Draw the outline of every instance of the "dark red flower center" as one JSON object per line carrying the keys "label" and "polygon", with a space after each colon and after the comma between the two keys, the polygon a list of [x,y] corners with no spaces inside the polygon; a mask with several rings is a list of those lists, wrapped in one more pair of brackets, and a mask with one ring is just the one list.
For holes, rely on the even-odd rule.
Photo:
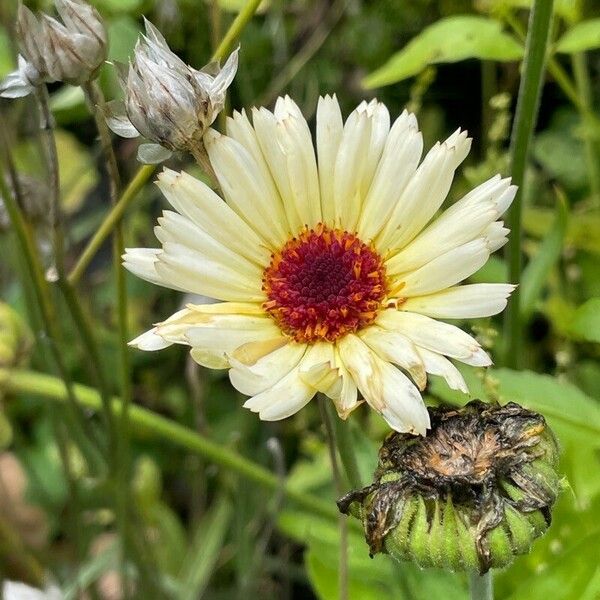
{"label": "dark red flower center", "polygon": [[387,291],[384,263],[373,247],[362,242],[355,234],[319,224],[315,229],[304,228],[301,233],[286,243],[281,250],[274,255],[263,276],[263,287],[268,299],[263,306],[284,332],[300,342],[324,340],[333,341],[345,334],[359,330],[374,320]]}

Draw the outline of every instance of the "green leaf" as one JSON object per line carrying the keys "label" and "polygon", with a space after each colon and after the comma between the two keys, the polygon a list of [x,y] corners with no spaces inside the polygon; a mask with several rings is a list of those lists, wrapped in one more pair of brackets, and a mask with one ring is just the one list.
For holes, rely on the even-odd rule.
{"label": "green leaf", "polygon": [[592,298],[576,309],[571,325],[571,329],[574,334],[584,340],[600,343],[600,298]]}
{"label": "green leaf", "polygon": [[571,54],[598,48],[600,47],[600,18],[595,18],[578,23],[566,31],[556,44],[556,51]]}
{"label": "green leaf", "polygon": [[363,81],[364,88],[372,88],[392,84],[418,74],[430,64],[456,62],[472,58],[483,60],[506,61],[520,60],[523,55],[523,48],[512,36],[502,31],[502,26],[498,21],[480,16],[462,15],[443,19],[428,27],[401,50],[395,54],[380,68],[366,77]]}
{"label": "green leaf", "polygon": [[568,206],[566,198],[561,192],[557,190],[557,202],[555,222],[544,238],[535,255],[523,271],[521,283],[521,310],[524,316],[530,315],[534,308],[543,290],[549,274],[560,257],[567,228],[568,216]]}
{"label": "green leaf", "polygon": [[197,526],[192,543],[183,564],[179,576],[181,593],[180,600],[192,600],[200,598],[205,590],[214,571],[222,548],[225,542],[225,536],[233,514],[233,507],[230,501],[224,496],[218,496],[214,502],[209,512],[205,515]]}
{"label": "green leaf", "polygon": [[[563,437],[596,447],[600,445],[600,405],[573,384],[550,376],[534,373],[530,371],[516,371],[508,369],[490,369],[482,375],[481,370],[461,365],[460,369],[469,387],[471,398],[498,399],[503,404],[510,401],[514,401],[521,405],[544,415],[559,438]],[[449,389],[444,383],[432,378],[430,390],[436,396],[449,403],[462,405],[471,399]]]}

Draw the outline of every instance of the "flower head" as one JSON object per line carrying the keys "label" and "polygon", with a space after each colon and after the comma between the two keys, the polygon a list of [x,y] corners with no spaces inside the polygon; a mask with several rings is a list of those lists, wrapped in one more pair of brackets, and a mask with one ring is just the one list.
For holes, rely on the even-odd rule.
{"label": "flower head", "polygon": [[141,146],[140,159],[144,162],[159,162],[168,157],[171,151],[183,150],[192,151],[199,146],[205,131],[213,122],[224,106],[226,91],[233,79],[237,70],[238,50],[233,52],[222,69],[213,63],[198,71],[187,65],[172,52],[161,34],[150,22],[146,21],[146,34],[138,41],[127,74],[123,79],[125,103],[112,103],[107,121],[114,132],[125,137],[136,137],[140,135],[153,143]]}
{"label": "flower head", "polygon": [[338,501],[340,511],[356,515],[363,523],[371,554],[386,552],[400,560],[414,560],[421,566],[486,572],[489,568],[507,566],[515,555],[528,552],[533,541],[545,532],[550,522],[550,510],[560,490],[557,442],[542,416],[512,403],[502,407],[474,401],[462,409],[431,409],[432,430],[427,437],[416,440],[411,435],[391,433],[381,448],[374,483],[364,489],[351,492]]}
{"label": "flower head", "polygon": [[515,187],[498,175],[478,187],[433,220],[451,186],[455,170],[468,153],[471,141],[460,130],[432,148],[421,162],[422,142],[415,116],[405,112],[391,125],[387,109],[379,102],[363,103],[343,122],[336,98],[321,98],[317,112],[316,155],[308,125],[295,103],[287,97],[278,99],[273,113],[263,108],[253,110],[253,123],[241,112],[228,119],[227,136],[209,130],[203,139],[226,202],[203,183],[186,174],[165,170],[157,183],[175,210],[164,212],[155,231],[162,249],[128,249],[124,266],[137,275],[156,284],[221,300],[213,305],[189,305],[131,343],[144,350],[155,350],[176,343],[190,345],[193,359],[210,368],[228,368],[233,386],[251,397],[244,405],[267,420],[281,419],[297,412],[319,391],[332,398],[343,419],[364,400],[396,430],[424,434],[430,423],[420,392],[426,385],[427,373],[444,377],[452,388],[466,391],[465,382],[449,358],[480,367],[492,363],[477,341],[457,327],[437,320],[487,317],[503,310],[513,286],[501,284],[457,285],[480,268],[492,252],[505,243],[507,230],[498,219],[514,198]]}
{"label": "flower head", "polygon": [[22,4],[18,5],[17,32],[22,53],[19,57],[17,71],[10,73],[0,87],[0,96],[9,97],[20,97],[29,94],[36,85],[48,82],[61,81],[77,85],[93,79],[106,58],[107,50],[107,33],[103,22],[96,9],[81,0],[55,0],[55,5],[62,22],[43,13],[38,16]]}

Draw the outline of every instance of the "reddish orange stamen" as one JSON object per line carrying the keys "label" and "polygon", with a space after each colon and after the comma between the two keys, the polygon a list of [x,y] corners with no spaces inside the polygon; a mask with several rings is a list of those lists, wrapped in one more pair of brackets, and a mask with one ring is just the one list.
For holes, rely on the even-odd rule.
{"label": "reddish orange stamen", "polygon": [[384,262],[373,247],[362,242],[355,234],[320,224],[314,229],[306,228],[296,237],[287,242],[279,252],[275,253],[263,276],[263,287],[268,299],[262,306],[274,319],[282,330],[297,341],[304,342],[323,340],[333,341],[346,334],[360,330],[375,319],[387,291]]}

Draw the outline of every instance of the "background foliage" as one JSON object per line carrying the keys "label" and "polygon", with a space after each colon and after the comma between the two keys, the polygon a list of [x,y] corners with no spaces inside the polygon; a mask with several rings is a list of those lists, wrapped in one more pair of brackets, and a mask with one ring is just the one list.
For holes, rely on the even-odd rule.
{"label": "background foliage", "polygon": [[[339,542],[335,516],[317,515],[284,498],[281,488],[258,486],[221,461],[218,466],[184,438],[130,421],[132,474],[126,500],[132,506],[131,541],[125,544],[129,568],[118,571],[123,538],[117,535],[111,497],[127,492],[108,485],[82,450],[73,432],[58,433],[64,410],[46,387],[26,378],[20,390],[2,387],[14,366],[50,373],[47,340],[40,336],[40,319],[10,227],[0,233],[0,399],[0,569],[5,577],[35,580],[35,570],[50,571],[68,599],[87,587],[92,598],[119,598],[123,575],[131,582],[130,595],[150,589],[152,598],[237,598],[255,592],[266,598],[336,598]],[[553,526],[532,552],[495,576],[497,599],[590,600],[600,598],[600,351],[600,114],[600,7],[592,1],[556,0],[546,83],[524,189],[525,269],[521,284],[522,334],[525,341],[524,371],[494,368],[481,375],[465,370],[473,397],[516,401],[544,414],[559,437],[567,486],[555,510]],[[241,35],[241,64],[229,99],[233,108],[272,103],[279,93],[290,93],[311,119],[319,93],[336,92],[346,114],[362,99],[376,95],[397,115],[406,106],[417,113],[427,147],[461,125],[474,136],[474,147],[453,187],[450,200],[497,172],[508,174],[508,141],[515,107],[529,0],[266,0]],[[264,466],[292,491],[309,492],[333,504],[335,496],[317,404],[281,423],[263,423],[241,407],[242,397],[231,388],[224,373],[194,368],[183,350],[174,347],[159,353],[132,352],[134,402]],[[72,265],[107,212],[107,184],[93,125],[80,90],[64,85],[51,88],[51,106],[57,122],[63,205],[67,217],[68,259]],[[236,11],[244,4],[241,0],[93,0],[109,24],[110,60],[126,62],[142,26],[142,14],[155,23],[184,60],[197,67],[206,63]],[[381,554],[370,560],[360,529],[350,529],[350,598],[461,599],[467,596],[466,577],[396,563]],[[95,257],[78,289],[92,320],[112,392],[118,390],[115,294],[109,243]],[[45,183],[35,111],[30,99],[11,104],[0,101],[4,127],[17,168],[43,191]],[[181,295],[127,276],[131,336],[175,311],[184,301]],[[165,202],[154,185],[147,184],[126,215],[126,245],[154,246],[152,227]],[[369,480],[386,427],[373,413],[358,410],[350,421],[364,479]],[[76,326],[60,305],[66,364],[74,381],[95,386]],[[15,53],[12,25],[17,2],[9,0],[0,4],[0,78],[13,69]],[[472,328],[501,366],[506,344],[500,319],[483,319]],[[135,142],[116,139],[117,156],[126,182],[136,172]],[[451,392],[435,378],[427,391],[428,403],[465,403],[470,398]],[[506,281],[506,264],[498,254],[472,281]],[[100,81],[108,98],[120,95],[112,66],[104,66]],[[43,209],[30,213],[42,254],[47,251]],[[88,423],[102,436],[103,420],[89,412]],[[180,156],[170,166],[198,171]],[[71,473],[65,474],[60,454],[66,452]],[[4,348],[18,348],[17,356],[4,357]],[[43,1],[30,5],[50,9]]]}

